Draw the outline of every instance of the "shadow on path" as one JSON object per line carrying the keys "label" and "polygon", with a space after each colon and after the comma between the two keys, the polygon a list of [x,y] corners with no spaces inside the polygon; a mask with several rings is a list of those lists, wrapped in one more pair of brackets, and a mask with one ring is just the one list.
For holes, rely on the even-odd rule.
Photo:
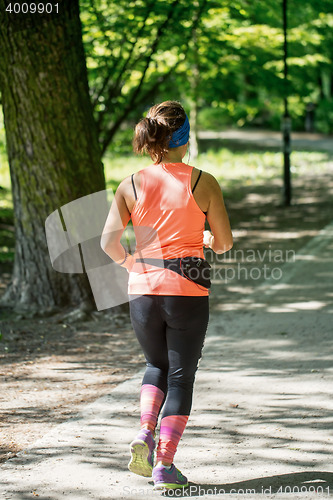
{"label": "shadow on path", "polygon": [[[321,471],[315,471],[311,472],[302,472],[279,475],[258,478],[231,483],[209,484],[201,484],[189,483],[189,487],[182,494],[177,490],[177,497],[182,497],[210,495],[235,494],[245,494],[243,495],[258,494],[264,495],[273,494],[291,494],[308,493],[329,495],[333,490],[333,473]],[[163,496],[175,496],[171,491],[169,495],[166,491]]]}

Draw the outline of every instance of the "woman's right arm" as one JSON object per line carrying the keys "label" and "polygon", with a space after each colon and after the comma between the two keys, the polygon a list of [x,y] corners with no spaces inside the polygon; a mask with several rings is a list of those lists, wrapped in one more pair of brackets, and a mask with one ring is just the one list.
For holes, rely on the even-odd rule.
{"label": "woman's right arm", "polygon": [[231,249],[233,245],[233,238],[230,226],[229,218],[225,206],[221,189],[216,179],[210,174],[206,173],[205,177],[206,183],[206,191],[208,195],[209,201],[207,212],[207,219],[211,229],[212,234],[207,231],[204,232],[204,245],[211,248],[215,252],[218,254],[224,253]]}

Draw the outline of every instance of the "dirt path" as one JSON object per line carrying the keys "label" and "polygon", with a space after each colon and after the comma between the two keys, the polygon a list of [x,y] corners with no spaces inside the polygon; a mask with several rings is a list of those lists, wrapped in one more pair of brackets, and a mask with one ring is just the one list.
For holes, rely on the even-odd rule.
{"label": "dirt path", "polygon": [[[198,133],[198,138],[205,141],[214,140],[219,140],[229,144],[238,145],[251,145],[257,147],[259,146],[264,149],[274,148],[272,149],[281,148],[282,144],[282,136],[281,132],[277,132],[265,130],[243,130],[231,129],[219,132],[213,131],[202,131]],[[292,132],[291,136],[292,146],[292,150],[307,150],[326,151],[333,152],[333,142],[331,136],[322,134],[301,132]]]}
{"label": "dirt path", "polygon": [[[67,419],[78,411],[81,404],[108,393],[112,387],[129,378],[144,365],[144,359],[131,328],[127,314],[95,313],[89,321],[72,323],[64,319],[63,313],[49,318],[18,318],[9,312],[2,310],[0,353],[0,406],[2,425],[0,433],[0,461],[5,461],[46,433],[53,426]],[[246,300],[246,296],[265,280],[264,265],[268,271],[278,266],[272,256],[279,252],[285,257],[287,251],[297,251],[330,222],[333,185],[332,175],[328,174],[319,178],[310,176],[294,182],[294,198],[298,203],[288,209],[279,206],[281,193],[279,184],[240,187],[237,192],[225,196],[235,239],[234,249],[219,264],[224,273],[234,270],[234,274],[224,275],[227,279],[214,288],[211,298],[212,311],[219,308],[221,304],[232,307],[239,300]],[[4,287],[9,278],[8,273],[1,277],[0,290]],[[249,258],[250,252],[256,252],[255,262]],[[250,272],[257,268],[256,275]],[[235,253],[243,250],[243,254]],[[243,270],[238,274],[240,266]]]}

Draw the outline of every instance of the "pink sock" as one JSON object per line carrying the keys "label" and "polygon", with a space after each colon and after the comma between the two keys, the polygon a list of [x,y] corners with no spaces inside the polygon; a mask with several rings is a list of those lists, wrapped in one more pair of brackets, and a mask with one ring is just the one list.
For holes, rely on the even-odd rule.
{"label": "pink sock", "polygon": [[177,415],[173,415],[162,418],[160,428],[160,437],[157,449],[157,462],[162,461],[168,464],[172,464],[174,456],[176,452],[178,444],[186,426],[189,416]]}
{"label": "pink sock", "polygon": [[157,387],[149,384],[145,384],[141,386],[140,400],[141,414],[141,427],[148,424],[150,429],[155,429],[160,409],[164,399],[164,394],[162,390]]}

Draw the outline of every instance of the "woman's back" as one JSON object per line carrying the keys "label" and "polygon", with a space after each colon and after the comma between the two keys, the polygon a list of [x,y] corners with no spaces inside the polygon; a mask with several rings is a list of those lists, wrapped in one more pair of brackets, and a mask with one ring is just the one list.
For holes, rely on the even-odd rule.
{"label": "woman's back", "polygon": [[[176,257],[193,256],[203,257],[202,238],[205,220],[205,215],[194,199],[191,188],[191,178],[193,167],[183,163],[169,164],[151,165],[140,172],[141,183],[139,195],[131,214],[134,229],[140,227],[141,231],[136,231],[137,237],[137,251],[142,252],[145,257],[156,257],[156,251],[160,257],[162,251],[163,258],[167,259]],[[152,240],[150,231],[145,235],[144,227],[153,228],[156,232],[156,238]]]}

